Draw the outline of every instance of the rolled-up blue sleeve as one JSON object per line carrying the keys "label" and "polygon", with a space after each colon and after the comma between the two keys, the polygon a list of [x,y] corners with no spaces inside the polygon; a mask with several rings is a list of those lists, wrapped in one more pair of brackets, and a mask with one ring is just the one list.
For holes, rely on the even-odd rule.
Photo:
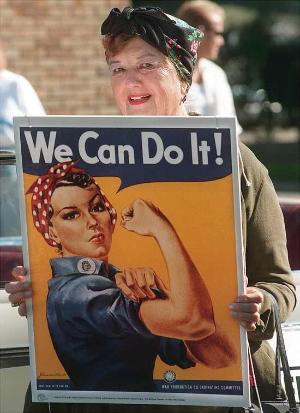
{"label": "rolled-up blue sleeve", "polygon": [[188,358],[186,346],[182,340],[171,338],[161,337],[160,341],[159,356],[166,364],[171,365],[176,365],[184,369],[196,366],[194,362]]}
{"label": "rolled-up blue sleeve", "polygon": [[113,338],[118,338],[123,337],[129,334],[136,334],[148,337],[153,336],[139,319],[139,308],[140,304],[132,301],[125,297],[112,281],[100,276],[90,276],[86,275],[73,279],[56,288],[54,284],[50,287],[47,308],[48,322],[51,316],[65,329],[68,334],[76,336],[85,336],[97,333],[102,336]]}

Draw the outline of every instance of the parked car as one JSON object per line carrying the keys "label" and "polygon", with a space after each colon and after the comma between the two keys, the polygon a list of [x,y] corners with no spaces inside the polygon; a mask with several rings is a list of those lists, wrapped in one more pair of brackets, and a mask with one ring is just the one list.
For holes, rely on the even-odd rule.
{"label": "parked car", "polygon": [[27,320],[18,316],[18,309],[10,306],[7,295],[4,289],[5,283],[11,280],[11,270],[14,266],[22,264],[22,240],[21,235],[18,203],[16,174],[15,157],[14,153],[0,151],[0,186],[1,190],[0,209],[0,315],[0,413],[18,413],[22,411],[25,393],[29,380],[29,358],[27,324]]}
{"label": "parked car", "polygon": [[[0,151],[0,186],[1,190],[0,209],[1,213],[0,236],[0,307],[1,311],[0,324],[0,395],[0,413],[18,413],[22,411],[24,398],[30,375],[29,366],[29,358],[27,328],[27,321],[25,317],[19,317],[17,308],[12,308],[4,288],[5,283],[11,280],[11,269],[17,265],[22,265],[22,240],[21,235],[18,203],[15,158],[14,153]],[[300,340],[300,247],[299,243],[300,225],[300,197],[294,199],[284,198],[280,199],[285,221],[287,233],[287,241],[290,263],[295,276],[297,289],[298,305],[290,318],[283,326],[289,361],[294,379],[296,394],[298,401],[300,397],[300,353],[298,348]],[[298,379],[298,390],[295,386]],[[275,339],[270,342],[274,345]]]}

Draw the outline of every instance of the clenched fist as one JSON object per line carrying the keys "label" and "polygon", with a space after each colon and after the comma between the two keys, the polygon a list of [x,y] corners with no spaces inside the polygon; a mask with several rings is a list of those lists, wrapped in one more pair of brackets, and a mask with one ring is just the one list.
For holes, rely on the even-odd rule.
{"label": "clenched fist", "polygon": [[162,212],[156,206],[151,203],[141,199],[137,199],[128,207],[122,210],[122,218],[121,225],[128,230],[136,232],[138,234],[148,236],[156,236],[157,232],[165,225],[170,226],[169,222]]}

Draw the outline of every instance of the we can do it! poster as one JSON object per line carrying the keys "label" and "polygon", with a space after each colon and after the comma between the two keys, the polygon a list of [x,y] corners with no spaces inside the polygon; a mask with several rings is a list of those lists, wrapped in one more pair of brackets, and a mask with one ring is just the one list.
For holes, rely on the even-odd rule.
{"label": "we can do it! poster", "polygon": [[28,309],[32,393],[34,401],[151,404],[249,406],[249,393],[246,336],[229,314],[228,306],[243,290],[243,274],[238,157],[234,118],[124,117],[48,117],[15,118],[18,175],[23,223],[24,261],[32,279],[33,297]]}

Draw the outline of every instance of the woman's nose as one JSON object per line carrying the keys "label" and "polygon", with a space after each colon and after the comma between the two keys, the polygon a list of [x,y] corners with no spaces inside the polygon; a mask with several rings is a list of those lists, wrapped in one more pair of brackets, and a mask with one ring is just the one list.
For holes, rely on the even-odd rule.
{"label": "woman's nose", "polygon": [[98,222],[98,221],[89,211],[86,216],[87,224],[89,228],[98,225],[96,226],[100,226],[100,222]]}
{"label": "woman's nose", "polygon": [[140,84],[141,82],[141,75],[138,71],[138,70],[134,68],[135,69],[131,69],[127,70],[126,77],[127,84],[131,86],[134,85]]}
{"label": "woman's nose", "polygon": [[224,46],[225,43],[224,36],[220,34],[218,37],[220,47]]}

